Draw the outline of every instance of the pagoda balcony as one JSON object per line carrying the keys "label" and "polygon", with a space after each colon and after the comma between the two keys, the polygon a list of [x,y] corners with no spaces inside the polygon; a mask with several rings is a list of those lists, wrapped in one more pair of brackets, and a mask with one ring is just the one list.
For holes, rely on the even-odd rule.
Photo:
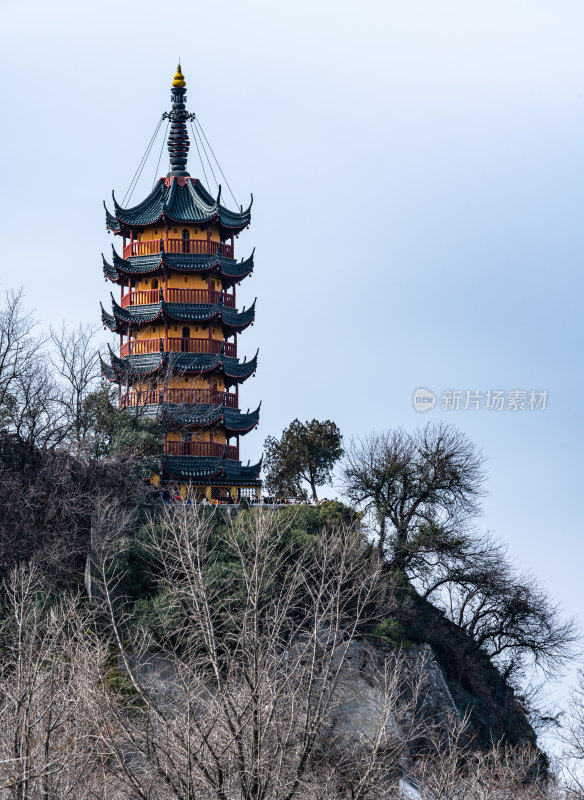
{"label": "pagoda balcony", "polygon": [[230,408],[236,409],[238,405],[237,394],[211,389],[196,389],[168,388],[140,391],[136,390],[128,392],[121,396],[119,404],[121,408],[151,404],[156,405],[165,403],[174,404],[225,405]]}
{"label": "pagoda balcony", "polygon": [[[215,254],[220,246],[222,255],[227,258],[233,258],[234,248],[232,244],[222,243],[205,239],[186,239],[170,238],[164,241],[164,251],[167,253],[175,253],[211,255]],[[132,241],[124,246],[123,251],[123,255],[124,259],[134,256],[142,256],[160,253],[160,238],[155,240],[139,241]]]}
{"label": "pagoda balcony", "polygon": [[[197,456],[221,458],[223,456],[225,445],[220,443],[212,442],[198,442],[192,441],[188,442],[182,441],[167,441],[164,445],[164,452],[166,455],[183,456]],[[226,458],[232,460],[239,460],[239,447],[227,444],[226,449]]]}
{"label": "pagoda balcony", "polygon": [[[201,289],[162,288],[164,302],[170,303],[193,304],[214,304],[218,302],[221,293],[215,290]],[[121,308],[132,306],[155,304],[159,303],[161,298],[161,289],[154,289],[150,290],[132,290],[121,297]],[[223,306],[230,308],[235,308],[235,295],[223,293]]]}
{"label": "pagoda balcony", "polygon": [[202,338],[159,337],[138,339],[131,340],[121,345],[120,350],[120,356],[151,354],[163,351],[181,353],[197,353],[218,354],[223,344],[225,356],[237,358],[237,347],[236,343],[216,339]]}

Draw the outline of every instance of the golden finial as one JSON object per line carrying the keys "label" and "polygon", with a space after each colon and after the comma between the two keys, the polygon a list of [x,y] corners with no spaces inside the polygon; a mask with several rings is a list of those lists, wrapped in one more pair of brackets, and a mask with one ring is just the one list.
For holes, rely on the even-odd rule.
{"label": "golden finial", "polygon": [[184,88],[186,85],[183,75],[181,71],[180,61],[177,68],[177,72],[175,76],[173,81],[172,86],[176,88]]}

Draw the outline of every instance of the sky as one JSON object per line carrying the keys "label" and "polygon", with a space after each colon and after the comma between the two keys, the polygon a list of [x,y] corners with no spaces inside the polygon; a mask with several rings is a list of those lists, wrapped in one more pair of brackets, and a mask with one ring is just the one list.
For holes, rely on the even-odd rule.
{"label": "sky", "polygon": [[[238,258],[256,248],[255,272],[237,291],[241,306],[258,297],[256,323],[238,339],[240,352],[251,357],[260,348],[258,373],[240,389],[242,408],[262,402],[261,427],[242,441],[243,460],[257,461],[266,435],[278,435],[292,419],[333,419],[347,439],[372,431],[442,420],[460,427],[487,457],[488,491],[480,524],[506,542],[517,561],[534,572],[569,613],[584,621],[580,495],[582,491],[582,212],[584,205],[584,4],[575,2],[433,0],[337,2],[318,0],[183,3],[166,8],[153,1],[82,3],[3,0],[0,53],[4,125],[0,137],[4,239],[0,290],[21,286],[43,327],[99,321],[99,301],[107,305],[111,286],[104,283],[100,254],[111,252],[101,201],[124,195],[162,112],[170,109],[170,86],[179,56],[187,83],[188,110],[196,112],[236,197],[245,207],[254,192],[252,226],[235,241]],[[141,201],[167,167],[164,156],[157,176],[155,157],[146,166],[131,203]],[[437,404],[423,414],[414,409],[413,394],[418,387],[433,392]],[[503,391],[504,409],[486,409],[487,392]],[[528,408],[530,391],[545,392],[545,409]],[[526,409],[509,410],[512,391],[525,392]],[[441,409],[448,392],[460,392],[460,409]],[[195,150],[191,148],[189,172],[202,178]],[[467,391],[482,397],[464,411]]]}

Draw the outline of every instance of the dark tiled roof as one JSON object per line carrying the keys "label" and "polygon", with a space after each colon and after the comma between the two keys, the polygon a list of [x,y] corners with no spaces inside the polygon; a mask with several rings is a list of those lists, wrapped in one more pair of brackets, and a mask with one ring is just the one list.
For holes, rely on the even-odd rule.
{"label": "dark tiled roof", "polygon": [[103,325],[108,328],[112,331],[115,331],[117,324],[116,320],[114,316],[105,311],[103,304],[100,303],[101,313],[101,317]]}
{"label": "dark tiled roof", "polygon": [[138,205],[125,209],[121,207],[113,195],[114,215],[110,214],[106,206],[106,227],[116,233],[121,233],[153,224],[164,218],[171,222],[207,225],[211,223],[217,223],[224,234],[238,233],[249,224],[251,216],[251,203],[247,211],[234,212],[230,211],[211,196],[197,179],[169,177],[159,179],[150,195]]}
{"label": "dark tiled roof", "polygon": [[102,253],[103,269],[104,277],[109,280],[113,282],[118,282],[119,278],[119,272],[115,268],[107,262]]}
{"label": "dark tiled roof", "polygon": [[190,374],[197,374],[216,371],[221,373],[230,380],[230,384],[237,383],[245,380],[257,370],[257,351],[253,358],[242,362],[236,358],[227,357],[223,353],[215,354],[202,354],[162,352],[120,358],[109,348],[111,366],[106,364],[102,360],[102,374],[109,380],[118,380],[122,376],[136,377],[154,374],[164,367],[169,367],[174,371]]}
{"label": "dark tiled roof", "polygon": [[104,201],[104,207],[106,214],[106,227],[107,229],[117,233],[121,230],[121,226],[114,216],[111,215],[106,206]]}
{"label": "dark tiled roof", "polygon": [[228,460],[224,458],[215,458],[180,456],[164,456],[161,460],[163,472],[175,478],[184,479],[191,481],[204,480],[217,477],[236,484],[247,482],[251,485],[259,485],[259,475],[261,468],[261,461],[255,465],[243,466],[240,462]]}
{"label": "dark tiled roof", "polygon": [[213,427],[220,425],[235,433],[246,434],[258,425],[261,403],[255,411],[244,413],[237,409],[230,408],[223,405],[175,404],[143,406],[145,416],[157,418],[164,427],[169,428],[176,426]]}
{"label": "dark tiled roof", "polygon": [[128,325],[134,327],[152,323],[158,319],[167,319],[172,321],[198,323],[209,322],[215,319],[220,319],[226,331],[240,332],[253,323],[255,316],[255,301],[249,309],[245,309],[240,312],[223,306],[222,302],[211,304],[189,304],[160,302],[155,304],[148,304],[123,308],[111,296],[113,316],[107,313],[101,305],[103,324],[115,332],[126,332]]}
{"label": "dark tiled roof", "polygon": [[121,258],[113,247],[113,264],[109,264],[102,255],[104,276],[115,283],[125,280],[127,276],[148,275],[166,267],[170,270],[189,273],[203,273],[218,269],[221,274],[228,282],[233,283],[240,281],[253,271],[254,265],[254,252],[246,259],[239,262],[222,256],[219,251],[215,254],[209,255],[187,254],[168,254],[163,252],[144,256],[134,256],[128,259]]}
{"label": "dark tiled roof", "polygon": [[114,382],[118,379],[118,375],[111,365],[104,361],[100,355],[100,361],[101,375],[108,380]]}

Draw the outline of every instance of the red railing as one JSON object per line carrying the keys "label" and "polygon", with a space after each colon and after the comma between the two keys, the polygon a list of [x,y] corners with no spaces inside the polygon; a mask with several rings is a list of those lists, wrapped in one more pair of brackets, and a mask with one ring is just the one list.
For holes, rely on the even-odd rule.
{"label": "red railing", "polygon": [[[200,289],[162,288],[163,298],[166,302],[188,304],[213,304],[218,302],[220,294],[217,290]],[[159,302],[161,289],[154,289],[150,290],[134,290],[121,297],[121,307],[155,304]],[[235,308],[235,295],[223,293],[223,303],[226,307]]]}
{"label": "red railing", "polygon": [[184,389],[161,389],[141,391],[133,390],[121,396],[120,407],[135,406],[166,403],[183,404],[222,405],[224,401],[226,406],[232,408],[237,408],[237,394],[210,389]]}
{"label": "red railing", "polygon": [[[167,253],[209,254],[215,254],[220,246],[222,255],[227,258],[233,258],[233,246],[225,243],[221,244],[220,242],[195,239],[180,239],[170,238],[164,243],[164,248]],[[128,258],[133,256],[137,256],[155,254],[160,252],[160,239],[144,241],[136,241],[128,243],[123,250],[123,257]]]}
{"label": "red railing", "polygon": [[202,338],[188,338],[170,337],[166,340],[162,338],[134,339],[123,344],[120,348],[120,356],[147,354],[156,353],[161,351],[181,353],[205,353],[218,354],[224,343],[224,354],[229,357],[237,357],[237,347],[235,343],[216,339]]}
{"label": "red railing", "polygon": [[[225,445],[219,443],[211,442],[197,442],[167,441],[164,446],[164,453],[168,455],[191,456],[222,457]],[[239,451],[237,446],[227,445],[226,450],[226,459],[239,460]]]}

